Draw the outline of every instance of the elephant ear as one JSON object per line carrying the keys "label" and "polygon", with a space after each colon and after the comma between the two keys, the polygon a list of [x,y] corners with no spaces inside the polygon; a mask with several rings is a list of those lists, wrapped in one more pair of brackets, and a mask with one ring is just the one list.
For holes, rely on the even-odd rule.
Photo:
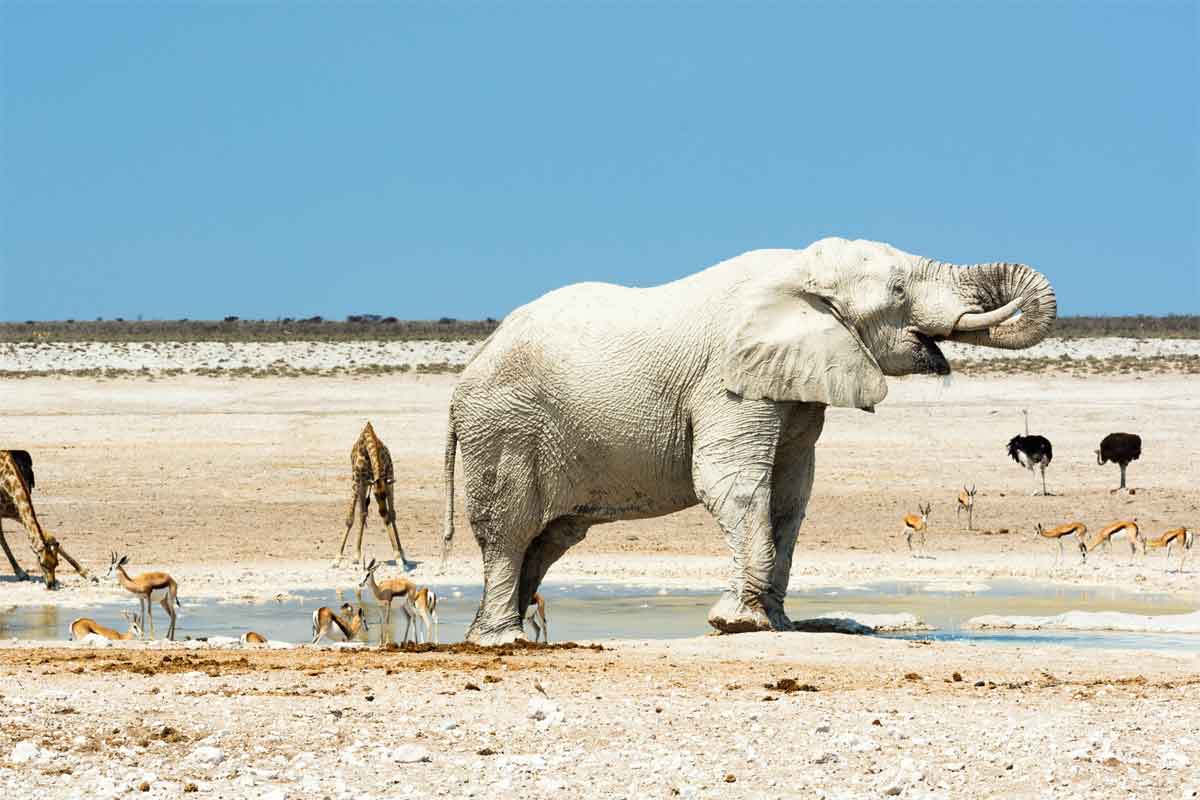
{"label": "elephant ear", "polygon": [[842,322],[831,304],[818,294],[801,290],[794,285],[778,284],[746,288],[744,299],[727,341],[723,371],[724,385],[730,391],[748,399],[811,402],[870,410],[887,395],[887,385],[879,365],[854,330]]}

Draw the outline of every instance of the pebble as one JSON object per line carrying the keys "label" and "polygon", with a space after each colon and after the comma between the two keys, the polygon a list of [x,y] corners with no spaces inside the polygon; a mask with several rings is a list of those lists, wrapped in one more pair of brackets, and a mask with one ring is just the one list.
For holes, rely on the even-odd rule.
{"label": "pebble", "polygon": [[38,745],[31,741],[26,740],[17,743],[13,748],[10,754],[10,761],[20,764],[28,762],[37,758],[41,751]]}
{"label": "pebble", "polygon": [[407,744],[401,745],[392,750],[391,755],[392,760],[398,763],[409,763],[430,762],[432,759],[430,752],[425,748],[418,745]]}
{"label": "pebble", "polygon": [[204,745],[196,748],[192,751],[188,758],[192,761],[212,766],[222,763],[225,759],[225,755],[221,749],[217,747],[208,745]]}

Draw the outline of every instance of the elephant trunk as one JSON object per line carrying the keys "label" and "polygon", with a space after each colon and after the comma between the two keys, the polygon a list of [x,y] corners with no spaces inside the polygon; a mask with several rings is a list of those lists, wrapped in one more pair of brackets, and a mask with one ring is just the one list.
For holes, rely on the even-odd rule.
{"label": "elephant trunk", "polygon": [[959,318],[948,338],[953,341],[975,345],[1011,349],[1026,348],[1038,343],[1047,335],[1057,315],[1057,307],[1054,289],[1043,275],[1023,264],[992,263],[953,270],[961,297],[967,305],[981,310],[965,313]]}

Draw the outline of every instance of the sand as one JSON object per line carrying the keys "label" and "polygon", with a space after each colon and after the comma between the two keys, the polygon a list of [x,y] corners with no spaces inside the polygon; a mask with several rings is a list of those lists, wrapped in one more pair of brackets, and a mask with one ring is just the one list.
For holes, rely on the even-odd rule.
{"label": "sand", "polygon": [[[150,796],[178,796],[190,782],[205,796],[493,796],[506,786],[520,796],[876,797],[894,791],[901,796],[1188,796],[1196,788],[1200,718],[1187,713],[1200,681],[1196,654],[911,643],[827,634],[758,635],[618,644],[604,651],[386,653],[333,650],[191,650],[141,646],[61,650],[23,643],[0,647],[0,784],[6,796],[103,796],[148,783]],[[447,573],[435,575],[442,510],[441,451],[452,376],[403,374],[383,377],[89,379],[38,377],[0,383],[0,446],[31,449],[39,478],[35,501],[44,522],[84,564],[103,573],[111,549],[129,553],[135,570],[168,569],[179,580],[181,597],[264,598],[294,589],[352,585],[354,569],[330,570],[350,500],[348,451],[364,421],[371,419],[395,457],[401,536],[421,582],[437,585],[479,581],[478,552],[459,502],[458,540]],[[958,377],[948,386],[925,379],[894,380],[876,415],[834,409],[819,446],[816,485],[794,563],[793,584],[849,586],[879,580],[916,580],[949,593],[1008,579],[1048,580],[1197,597],[1197,554],[1180,573],[1159,554],[1055,558],[1057,547],[1032,538],[1033,525],[1080,519],[1093,528],[1133,515],[1147,532],[1200,524],[1196,380],[1182,375],[1115,377]],[[720,533],[704,512],[694,509],[670,517],[597,527],[547,578],[697,589],[721,587],[729,567]],[[1021,430],[1020,408],[1030,409],[1031,428],[1055,442],[1049,497],[1029,497],[1034,481],[1003,452],[1007,439]],[[83,584],[67,571],[59,593],[0,578],[0,607],[48,601],[79,606],[122,597],[115,587]],[[1096,465],[1092,450],[1114,429],[1141,433],[1145,454],[1128,472],[1134,495],[1116,495],[1117,468]],[[899,520],[921,502],[933,503],[925,558],[905,551]],[[963,481],[978,487],[974,532],[955,521],[954,498]],[[368,555],[388,555],[378,518],[370,520],[365,538]],[[21,529],[8,521],[5,535],[28,568],[31,557]],[[819,689],[788,694],[761,686],[786,676]]]}

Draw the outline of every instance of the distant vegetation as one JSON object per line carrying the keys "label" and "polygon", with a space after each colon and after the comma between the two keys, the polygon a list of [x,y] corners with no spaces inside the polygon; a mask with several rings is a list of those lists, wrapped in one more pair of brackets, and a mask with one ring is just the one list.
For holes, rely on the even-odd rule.
{"label": "distant vegetation", "polygon": [[1057,320],[1051,337],[1066,339],[1108,337],[1163,338],[1200,339],[1200,315],[1183,315],[1151,316],[1139,315],[1135,316],[1084,316],[1062,317]]}
{"label": "distant vegetation", "polygon": [[244,320],[231,316],[219,321],[179,320],[113,320],[0,323],[0,342],[192,342],[373,341],[440,340],[444,341],[479,340],[487,337],[498,325],[498,320],[462,321],[446,317],[428,321],[413,321],[367,314],[350,316],[343,321],[326,320],[320,317],[270,320]]}
{"label": "distant vegetation", "polygon": [[[126,342],[203,341],[236,342],[327,341],[482,340],[499,325],[496,319],[468,321],[444,317],[437,320],[413,321],[362,313],[337,321],[314,317],[300,319],[244,320],[231,316],[219,321],[175,320],[113,320],[0,323],[0,342]],[[1175,338],[1200,339],[1200,315],[1170,315],[1166,316],[1062,317],[1057,320],[1051,337],[1071,339],[1103,337]]]}

